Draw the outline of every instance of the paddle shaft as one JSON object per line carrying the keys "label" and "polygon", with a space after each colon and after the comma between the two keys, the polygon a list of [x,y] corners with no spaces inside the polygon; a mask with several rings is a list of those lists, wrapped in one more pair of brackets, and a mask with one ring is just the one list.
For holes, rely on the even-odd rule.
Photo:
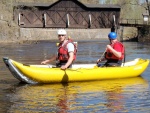
{"label": "paddle shaft", "polygon": [[105,50],[99,59],[99,61],[104,57],[106,50]]}

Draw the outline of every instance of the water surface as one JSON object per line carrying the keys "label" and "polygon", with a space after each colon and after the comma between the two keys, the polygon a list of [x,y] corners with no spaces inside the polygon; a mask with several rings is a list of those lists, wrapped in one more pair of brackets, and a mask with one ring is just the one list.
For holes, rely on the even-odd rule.
{"label": "water surface", "polygon": [[[150,109],[150,90],[149,86],[150,82],[150,65],[147,69],[140,77],[124,79],[108,80],[99,81],[83,82],[79,82],[64,84],[39,84],[35,85],[29,84],[22,84],[15,78],[11,74],[4,64],[2,60],[3,57],[8,57],[23,63],[30,64],[40,64],[41,61],[48,58],[54,54],[56,54],[56,41],[41,41],[37,43],[33,43],[29,42],[21,44],[17,43],[1,44],[0,47],[0,58],[1,56],[0,65],[0,101],[0,112],[9,113],[28,113],[32,112],[39,113],[48,113],[52,112],[63,113],[86,113],[101,112],[105,113],[112,112],[116,113],[120,112],[135,113],[139,113],[143,112],[145,113],[149,113]],[[95,62],[101,56],[105,50],[105,47],[108,42],[107,40],[100,40],[92,41],[78,41],[78,48],[77,59],[75,63],[91,63]],[[124,42],[126,49],[126,61],[132,60],[138,58],[150,59],[150,45],[142,43],[134,42]],[[54,64],[56,62],[51,62]]]}

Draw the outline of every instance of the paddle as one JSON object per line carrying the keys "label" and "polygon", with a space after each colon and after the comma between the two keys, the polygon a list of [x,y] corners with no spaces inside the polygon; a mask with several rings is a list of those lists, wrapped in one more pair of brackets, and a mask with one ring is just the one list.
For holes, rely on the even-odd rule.
{"label": "paddle", "polygon": [[104,56],[106,51],[107,50],[105,50],[99,59],[97,63],[98,64]]}

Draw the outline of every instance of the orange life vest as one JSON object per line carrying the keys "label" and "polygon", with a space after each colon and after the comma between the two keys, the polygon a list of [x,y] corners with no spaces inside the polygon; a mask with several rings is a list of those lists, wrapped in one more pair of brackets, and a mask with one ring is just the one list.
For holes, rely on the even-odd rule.
{"label": "orange life vest", "polygon": [[74,60],[76,60],[77,47],[76,46],[71,39],[67,39],[69,40],[62,46],[62,44],[61,42],[58,46],[58,60],[61,61],[67,61],[69,59],[69,55],[68,51],[67,46],[68,43],[72,43],[74,46]]}
{"label": "orange life vest", "polygon": [[110,50],[107,50],[105,54],[105,58],[108,60],[122,60],[124,58],[124,54],[125,50],[124,46],[121,42],[117,42],[112,45],[114,46],[111,45],[113,49],[116,43],[117,44],[118,44],[122,47],[121,52],[122,54],[120,58],[116,57]]}

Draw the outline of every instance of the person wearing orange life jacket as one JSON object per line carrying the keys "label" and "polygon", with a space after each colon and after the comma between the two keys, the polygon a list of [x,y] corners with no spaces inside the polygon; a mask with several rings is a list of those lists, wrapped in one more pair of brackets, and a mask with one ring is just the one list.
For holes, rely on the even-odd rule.
{"label": "person wearing orange life jacket", "polygon": [[[110,45],[109,43],[106,47],[106,50],[104,58],[100,59],[97,60],[98,67],[106,66],[107,67],[121,66],[123,60],[125,56],[124,53],[125,55],[124,51],[125,53],[125,49],[123,44],[117,40],[117,34],[114,32],[110,32],[108,35],[109,41],[110,39]],[[105,64],[103,65],[98,62],[104,61],[107,60]]]}
{"label": "person wearing orange life jacket", "polygon": [[53,56],[51,59],[47,60],[41,62],[41,64],[45,64],[49,63],[54,60],[56,59],[58,60],[58,64],[57,62],[56,66],[61,68],[63,70],[67,69],[65,68],[69,68],[71,67],[73,62],[76,58],[76,48],[72,40],[70,39],[65,38],[67,37],[66,34],[67,36],[66,30],[62,29],[59,29],[57,33],[58,35],[59,42],[58,49],[58,54],[57,56]]}

